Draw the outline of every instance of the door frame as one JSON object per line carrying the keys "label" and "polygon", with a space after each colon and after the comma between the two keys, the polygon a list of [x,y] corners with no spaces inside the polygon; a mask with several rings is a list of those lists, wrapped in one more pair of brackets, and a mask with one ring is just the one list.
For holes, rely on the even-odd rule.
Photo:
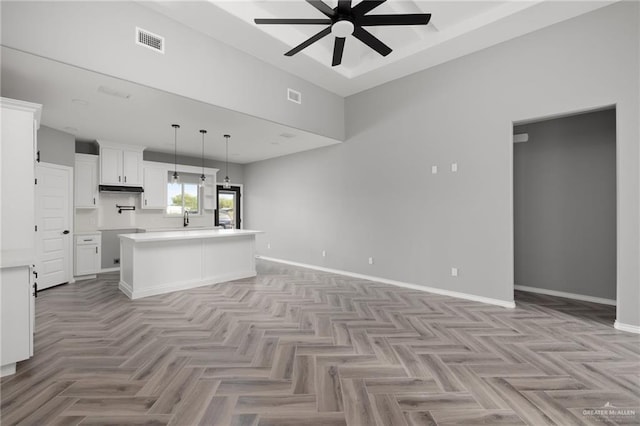
{"label": "door frame", "polygon": [[[240,229],[244,229],[244,207],[243,203],[244,195],[244,184],[230,184],[230,187],[235,187],[239,188],[239,195],[240,217]],[[223,185],[219,183],[216,183],[216,209],[214,215],[214,223],[217,227],[218,219],[218,191]]]}
{"label": "door frame", "polygon": [[[75,238],[74,225],[74,171],[73,167],[44,162],[36,163],[36,176],[38,176],[38,169],[43,167],[56,170],[68,172],[69,176],[68,191],[69,195],[68,206],[67,208],[69,216],[69,237],[66,242],[65,247],[68,257],[67,267],[68,271],[68,283],[74,283],[75,281],[73,270],[74,260],[74,254],[73,243]],[[35,206],[35,214],[36,224],[39,224],[41,219],[39,205],[39,200],[37,194],[38,189],[36,189]],[[40,265],[38,256],[41,248],[41,239],[39,235],[36,235],[36,266]]]}
{"label": "door frame", "polygon": [[620,299],[621,295],[620,282],[620,250],[621,246],[620,223],[620,206],[619,185],[620,163],[620,146],[618,132],[620,112],[618,104],[614,102],[606,103],[606,102],[601,105],[572,109],[564,111],[551,113],[534,117],[527,117],[508,120],[508,136],[509,186],[508,196],[509,206],[509,234],[510,232],[509,244],[510,262],[508,262],[509,268],[508,272],[512,298],[515,303],[515,227],[514,204],[515,200],[514,189],[514,154],[513,131],[516,126],[528,123],[566,117],[611,109],[615,110],[616,114],[616,139],[615,143],[616,157],[615,171],[616,175],[616,318],[615,323],[611,325],[617,329],[618,319],[620,315]]}

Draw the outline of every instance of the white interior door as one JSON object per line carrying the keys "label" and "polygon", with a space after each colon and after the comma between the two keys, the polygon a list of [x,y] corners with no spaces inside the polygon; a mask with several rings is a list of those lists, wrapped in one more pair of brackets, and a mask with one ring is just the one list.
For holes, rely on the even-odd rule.
{"label": "white interior door", "polygon": [[36,168],[37,183],[36,188],[36,219],[37,229],[36,236],[37,256],[36,269],[38,273],[38,289],[43,289],[71,281],[72,248],[71,215],[72,169],[69,167],[40,163]]}

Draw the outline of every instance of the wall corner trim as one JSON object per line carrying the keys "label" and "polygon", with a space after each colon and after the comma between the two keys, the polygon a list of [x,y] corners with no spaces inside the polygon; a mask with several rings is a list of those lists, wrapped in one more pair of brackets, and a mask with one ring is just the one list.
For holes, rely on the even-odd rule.
{"label": "wall corner trim", "polygon": [[355,273],[347,271],[334,269],[308,264],[281,259],[256,255],[256,258],[267,261],[312,269],[376,282],[377,282],[429,293],[443,295],[502,307],[512,309],[516,307],[515,301],[506,301],[453,291],[424,286],[392,280],[384,278]]}
{"label": "wall corner trim", "polygon": [[638,334],[640,334],[640,326],[636,326],[622,323],[616,320],[614,323],[614,327],[615,329],[627,332]]}
{"label": "wall corner trim", "polygon": [[541,288],[518,285],[514,285],[514,289],[517,290],[534,293],[547,295],[566,298],[576,300],[589,302],[608,305],[615,306],[617,304],[616,300],[597,297],[564,292],[560,291],[552,290]]}

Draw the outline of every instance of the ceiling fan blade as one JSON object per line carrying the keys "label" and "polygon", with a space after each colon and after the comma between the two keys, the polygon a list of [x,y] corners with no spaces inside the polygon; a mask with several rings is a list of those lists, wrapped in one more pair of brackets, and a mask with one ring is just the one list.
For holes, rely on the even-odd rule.
{"label": "ceiling fan blade", "polygon": [[338,13],[343,14],[345,15],[349,13],[351,9],[351,0],[339,0],[338,2],[337,9]]}
{"label": "ceiling fan blade", "polygon": [[365,26],[377,26],[400,25],[426,25],[430,20],[432,14],[398,14],[396,15],[368,15],[360,17],[357,20],[358,25]]}
{"label": "ceiling fan blade", "polygon": [[352,13],[357,16],[360,15],[360,16],[365,14],[377,7],[386,2],[386,0],[364,0],[352,8]]}
{"label": "ceiling fan blade", "polygon": [[264,24],[290,24],[313,25],[331,25],[331,19],[298,19],[292,18],[294,19],[282,18],[284,19],[276,18],[256,18],[254,20],[255,24],[261,25]]}
{"label": "ceiling fan blade", "polygon": [[310,45],[326,36],[331,33],[331,27],[327,27],[302,43],[297,46],[289,51],[285,53],[285,56],[292,56],[299,52]]}
{"label": "ceiling fan blade", "polygon": [[392,49],[377,38],[372,34],[363,28],[359,27],[356,27],[352,35],[371,48],[376,51],[383,56],[386,56],[392,52]]}
{"label": "ceiling fan blade", "polygon": [[338,37],[336,37],[335,40],[333,54],[332,66],[336,66],[341,64],[344,49],[346,38]]}
{"label": "ceiling fan blade", "polygon": [[308,3],[328,17],[331,18],[334,16],[334,10],[326,4],[321,0],[306,0],[307,2]]}

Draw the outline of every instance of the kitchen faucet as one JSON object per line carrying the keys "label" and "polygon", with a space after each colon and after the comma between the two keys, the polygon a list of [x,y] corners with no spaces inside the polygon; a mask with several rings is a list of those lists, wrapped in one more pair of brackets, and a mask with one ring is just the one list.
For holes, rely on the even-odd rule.
{"label": "kitchen faucet", "polygon": [[183,226],[186,227],[189,225],[189,211],[187,210],[184,211],[183,220]]}

